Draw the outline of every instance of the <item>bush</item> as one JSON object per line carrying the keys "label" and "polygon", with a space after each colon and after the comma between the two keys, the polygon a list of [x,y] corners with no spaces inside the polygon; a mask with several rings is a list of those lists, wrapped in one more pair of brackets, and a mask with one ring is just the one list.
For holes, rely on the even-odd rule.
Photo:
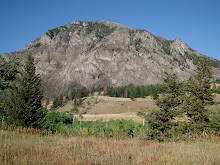
{"label": "bush", "polygon": [[72,123],[72,119],[71,116],[63,112],[64,113],[55,112],[51,112],[49,113],[48,113],[46,117],[45,124],[44,128],[53,132],[55,132],[59,131],[61,125],[64,124],[70,124]]}
{"label": "bush", "polygon": [[142,124],[133,122],[134,121],[128,120],[130,121],[124,120],[112,120],[107,122],[103,122],[99,120],[98,120],[94,122],[82,122],[81,128],[81,132],[80,129],[80,124],[81,123],[77,122],[72,123],[72,121],[71,117],[64,113],[52,112],[47,115],[45,128],[51,131],[73,136],[91,136],[98,137],[119,138],[124,138],[141,137],[146,136],[146,127],[142,126]]}

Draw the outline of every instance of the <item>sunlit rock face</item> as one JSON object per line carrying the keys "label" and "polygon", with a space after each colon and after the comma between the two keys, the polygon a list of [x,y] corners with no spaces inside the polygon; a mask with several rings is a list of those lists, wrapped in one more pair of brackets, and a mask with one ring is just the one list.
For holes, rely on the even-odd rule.
{"label": "sunlit rock face", "polygon": [[[36,62],[37,71],[42,77],[43,83],[45,86],[45,95],[54,96],[61,93],[65,93],[69,91],[73,88],[82,87],[91,87],[99,85],[104,86],[119,86],[132,84],[139,85],[144,85],[162,83],[162,79],[165,71],[172,73],[177,73],[180,79],[186,79],[192,74],[196,64],[202,55],[192,49],[184,42],[179,39],[171,41],[154,35],[144,30],[135,30],[119,24],[104,21],[90,22],[83,22],[77,21],[46,32],[43,36],[33,41],[22,50],[8,54],[4,54],[5,61],[10,62],[18,58],[24,58],[28,52],[32,52]],[[220,78],[220,62],[216,60],[209,58],[214,65],[213,70],[216,78]]]}

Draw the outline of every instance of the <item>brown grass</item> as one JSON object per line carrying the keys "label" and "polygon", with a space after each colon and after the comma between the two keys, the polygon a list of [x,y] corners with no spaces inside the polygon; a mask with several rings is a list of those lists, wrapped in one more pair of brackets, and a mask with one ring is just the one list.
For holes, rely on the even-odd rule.
{"label": "brown grass", "polygon": [[137,116],[136,113],[132,112],[131,113],[127,113],[115,114],[99,114],[95,115],[91,114],[87,114],[83,115],[83,121],[94,121],[99,120],[106,121],[115,120],[119,119],[132,120],[136,122],[142,122],[142,118]]}
{"label": "brown grass", "polygon": [[[88,113],[84,116],[83,120],[86,121],[95,121],[100,119],[104,121],[108,121],[112,119],[114,120],[119,119],[132,120],[136,122],[142,122],[142,119],[136,115],[136,112],[140,110],[140,109],[144,109],[147,113],[153,110],[157,110],[159,109],[155,104],[154,100],[150,97],[144,98],[139,98],[134,101],[129,100],[131,99],[125,98],[120,98],[103,96],[99,96],[98,99],[98,103],[94,105],[95,99],[95,97],[87,97],[83,102],[83,106],[79,107],[80,111],[85,111]],[[60,108],[56,111],[61,112],[69,111],[73,106],[73,102],[69,101],[65,106]],[[216,94],[215,101],[219,103],[208,107],[211,109],[220,109],[220,94]],[[187,117],[183,117],[181,118],[177,118],[178,121],[185,121]],[[88,100],[90,103],[90,105],[88,105]]]}
{"label": "brown grass", "polygon": [[[79,110],[82,111],[86,111],[88,115],[89,114],[119,114],[123,113],[136,112],[140,110],[141,107],[147,111],[159,109],[155,104],[153,99],[150,97],[144,98],[139,98],[134,101],[128,98],[120,98],[104,96],[98,96],[98,100],[96,104],[95,102],[96,96],[92,97],[88,97],[83,101],[83,105],[79,107]],[[73,106],[73,102],[71,101],[69,101],[66,105],[57,109],[58,112],[61,112],[70,111],[70,110]],[[87,103],[89,102],[90,104]]]}
{"label": "brown grass", "polygon": [[99,139],[91,137],[88,138],[84,137],[66,137],[59,135],[50,135],[44,136],[36,135],[32,135],[25,133],[18,133],[14,131],[8,131],[0,130],[0,164],[13,164],[18,165],[33,164],[52,165],[75,164],[73,165],[82,164],[106,164],[112,165],[117,164],[121,165],[134,164],[142,165],[149,164],[197,164],[199,165],[204,164],[208,165],[215,164],[220,164],[220,137],[214,136],[194,136],[190,141],[172,142],[164,142],[162,143],[145,140],[133,139],[128,140],[106,139]]}
{"label": "brown grass", "polygon": [[214,83],[212,83],[211,82],[212,88],[214,84],[217,86],[215,87],[220,87],[220,84]]}

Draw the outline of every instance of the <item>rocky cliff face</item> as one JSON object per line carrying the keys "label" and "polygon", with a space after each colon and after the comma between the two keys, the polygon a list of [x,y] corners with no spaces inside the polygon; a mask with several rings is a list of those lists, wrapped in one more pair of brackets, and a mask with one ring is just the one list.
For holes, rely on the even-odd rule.
{"label": "rocky cliff face", "polygon": [[[57,28],[52,30],[48,30],[42,37],[38,38],[32,42],[23,50],[17,51],[13,53],[3,55],[6,61],[10,62],[18,58],[22,58],[31,51],[37,63],[37,72],[41,74],[43,81],[46,86],[46,95],[51,95],[66,92],[75,87],[90,87],[98,85],[109,85],[116,86],[127,85],[131,83],[138,85],[143,85],[161,83],[164,75],[164,71],[177,73],[182,80],[188,78],[193,71],[198,60],[202,55],[192,49],[185,43],[179,39],[172,41],[156,36],[144,30],[136,30],[117,24],[103,21],[93,22],[83,22],[77,21]],[[214,67],[213,69],[216,78],[220,78],[220,62],[214,59],[209,58]]]}

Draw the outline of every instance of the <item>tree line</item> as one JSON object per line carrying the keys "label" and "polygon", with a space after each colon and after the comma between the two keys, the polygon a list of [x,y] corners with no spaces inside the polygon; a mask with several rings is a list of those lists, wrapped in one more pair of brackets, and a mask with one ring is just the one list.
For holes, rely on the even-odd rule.
{"label": "tree line", "polygon": [[136,86],[132,84],[131,84],[127,86],[122,86],[114,88],[115,87],[107,87],[104,92],[104,95],[112,97],[131,98],[129,99],[134,100],[136,98],[145,98],[147,96],[152,96],[152,97],[155,101],[159,96],[159,94],[164,93],[166,90],[163,84],[147,85],[148,86],[141,85],[143,86]]}
{"label": "tree line", "polygon": [[[100,93],[103,92],[103,95],[111,97],[130,98],[132,101],[136,98],[144,98],[148,96],[152,96],[152,97],[155,101],[159,96],[159,94],[163,94],[166,90],[165,86],[162,84],[158,84],[142,86],[136,86],[132,84],[131,84],[127,86],[113,87],[108,86],[104,88],[104,87],[99,86],[91,88],[93,89],[82,88],[76,89],[72,89],[72,90],[69,96],[69,94],[64,94],[66,95],[61,94],[53,100],[53,104],[51,108],[52,109],[56,109],[65,105],[68,101],[72,100],[73,101],[75,106],[79,106],[82,104],[83,100],[84,97],[93,96],[95,92],[98,92],[98,94],[102,94]],[[49,99],[47,99],[47,101],[46,105],[50,104],[49,103]]]}

